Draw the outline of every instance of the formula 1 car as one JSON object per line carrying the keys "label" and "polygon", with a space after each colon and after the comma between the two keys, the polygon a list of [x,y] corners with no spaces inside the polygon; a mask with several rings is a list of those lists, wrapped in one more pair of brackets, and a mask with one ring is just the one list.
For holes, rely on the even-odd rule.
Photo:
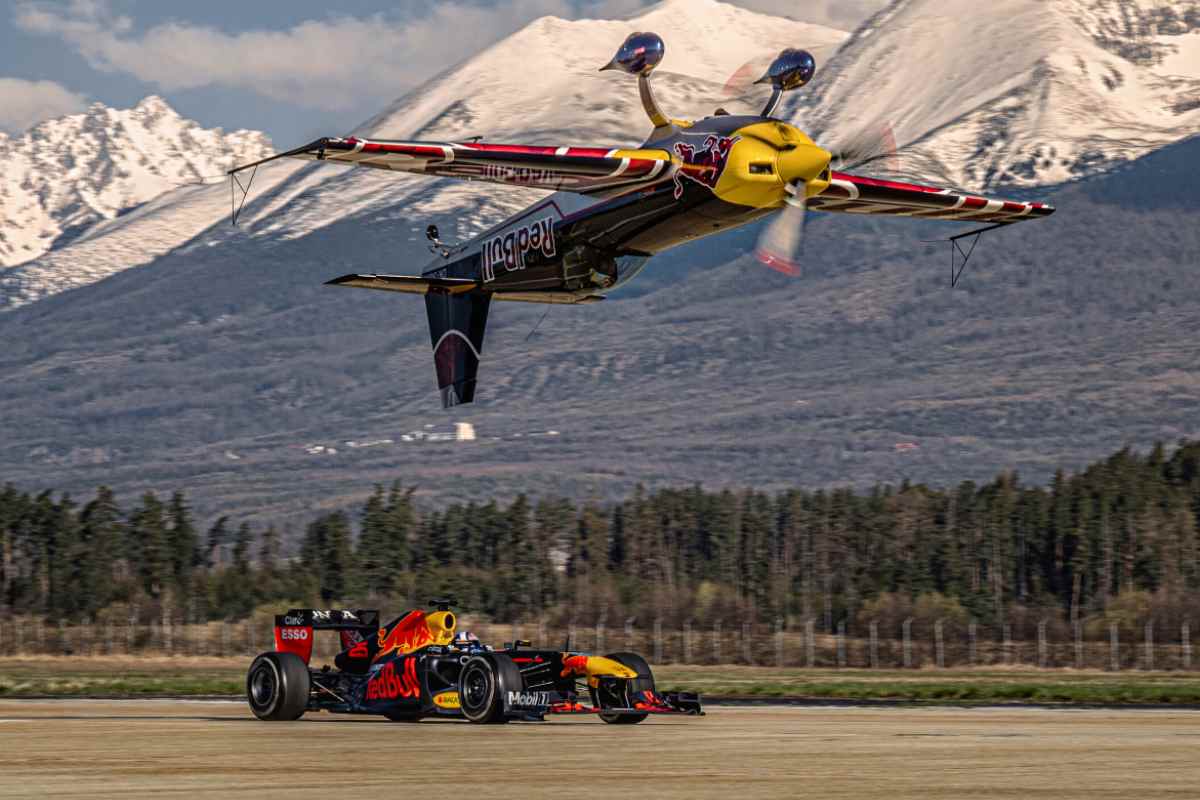
{"label": "formula 1 car", "polygon": [[[456,632],[457,621],[448,601],[434,601],[435,611],[413,610],[380,627],[378,610],[333,610],[295,609],[274,618],[275,650],[258,655],[247,673],[247,698],[252,711],[260,720],[296,720],[309,710],[359,714],[378,714],[399,722],[415,722],[427,717],[464,717],[472,723],[505,723],[511,720],[543,721],[547,714],[595,713],[607,724],[637,724],[652,714],[703,714],[698,694],[657,692],[650,668],[641,656],[626,651],[603,656],[532,648],[528,641],[515,641],[496,651],[469,634]],[[339,631],[342,647],[331,667],[309,668],[316,630]]]}

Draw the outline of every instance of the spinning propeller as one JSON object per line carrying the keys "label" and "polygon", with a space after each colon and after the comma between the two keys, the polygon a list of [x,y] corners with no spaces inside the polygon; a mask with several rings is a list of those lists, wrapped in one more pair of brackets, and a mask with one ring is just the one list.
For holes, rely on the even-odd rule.
{"label": "spinning propeller", "polygon": [[[800,177],[788,181],[783,207],[762,231],[755,250],[756,258],[765,265],[789,276],[799,276],[802,272],[800,263],[806,219],[807,183]],[[852,170],[873,163],[884,162],[885,167],[893,171],[897,170],[895,137],[890,125],[886,124],[876,129],[866,128],[848,135],[831,153],[829,169]],[[770,84],[774,90],[761,116],[771,116],[776,109],[783,92],[806,85],[816,72],[815,59],[803,50],[784,50],[754,84]],[[746,87],[744,74],[750,62],[731,77],[726,86],[736,92]],[[781,174],[786,178],[785,161],[781,153]]]}

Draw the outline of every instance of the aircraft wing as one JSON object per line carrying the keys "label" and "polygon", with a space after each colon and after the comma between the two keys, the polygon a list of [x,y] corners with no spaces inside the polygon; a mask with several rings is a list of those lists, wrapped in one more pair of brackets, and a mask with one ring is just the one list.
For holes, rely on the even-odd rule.
{"label": "aircraft wing", "polygon": [[410,142],[327,137],[298,148],[229,170],[231,175],[279,158],[321,160],[394,171],[588,194],[655,181],[671,173],[672,158],[665,150],[632,150],[580,147],[557,147],[492,144],[477,142],[457,143]]}
{"label": "aircraft wing", "polygon": [[806,207],[814,210],[872,215],[885,215],[1004,224],[1048,216],[1054,212],[1054,206],[1038,202],[1022,202],[985,197],[939,188],[864,177],[833,171],[829,188],[820,194],[807,200]]}

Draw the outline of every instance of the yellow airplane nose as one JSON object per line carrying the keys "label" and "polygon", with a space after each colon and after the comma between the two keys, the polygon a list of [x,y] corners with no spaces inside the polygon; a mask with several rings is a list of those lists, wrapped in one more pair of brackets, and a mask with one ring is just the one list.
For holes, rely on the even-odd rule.
{"label": "yellow airplane nose", "polygon": [[811,197],[824,191],[830,183],[829,166],[832,157],[831,153],[814,144],[800,144],[790,149],[781,150],[778,156],[778,168],[780,178],[786,185],[800,180],[806,187],[806,196]]}
{"label": "yellow airplane nose", "polygon": [[803,132],[788,124],[776,121],[753,124],[740,129],[715,190],[716,195],[727,202],[760,209],[774,209],[782,206],[788,195],[785,187],[797,181],[804,182],[806,196],[811,197],[824,191],[829,186],[829,165],[832,154],[818,146]]}

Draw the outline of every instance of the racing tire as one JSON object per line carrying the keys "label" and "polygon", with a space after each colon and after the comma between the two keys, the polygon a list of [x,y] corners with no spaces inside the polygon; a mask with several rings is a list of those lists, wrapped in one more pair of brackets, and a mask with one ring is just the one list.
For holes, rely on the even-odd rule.
{"label": "racing tire", "polygon": [[[607,657],[622,664],[637,673],[637,677],[629,681],[628,688],[631,693],[639,693],[645,691],[656,691],[652,672],[648,664],[643,657],[635,653],[627,652],[619,652],[607,655]],[[640,723],[648,717],[648,713],[610,713],[600,712],[598,716],[606,723],[631,725]]]}
{"label": "racing tire", "polygon": [[480,724],[501,724],[509,722],[504,712],[504,692],[509,691],[519,691],[522,686],[520,672],[510,658],[503,654],[490,654],[473,656],[464,665],[460,674],[459,686],[460,708],[463,715],[470,722]]}
{"label": "racing tire", "polygon": [[311,690],[311,678],[307,665],[299,656],[293,653],[271,651],[260,654],[252,663],[247,674],[247,699],[252,712],[260,719],[267,721],[289,721],[299,719],[306,711]]}

